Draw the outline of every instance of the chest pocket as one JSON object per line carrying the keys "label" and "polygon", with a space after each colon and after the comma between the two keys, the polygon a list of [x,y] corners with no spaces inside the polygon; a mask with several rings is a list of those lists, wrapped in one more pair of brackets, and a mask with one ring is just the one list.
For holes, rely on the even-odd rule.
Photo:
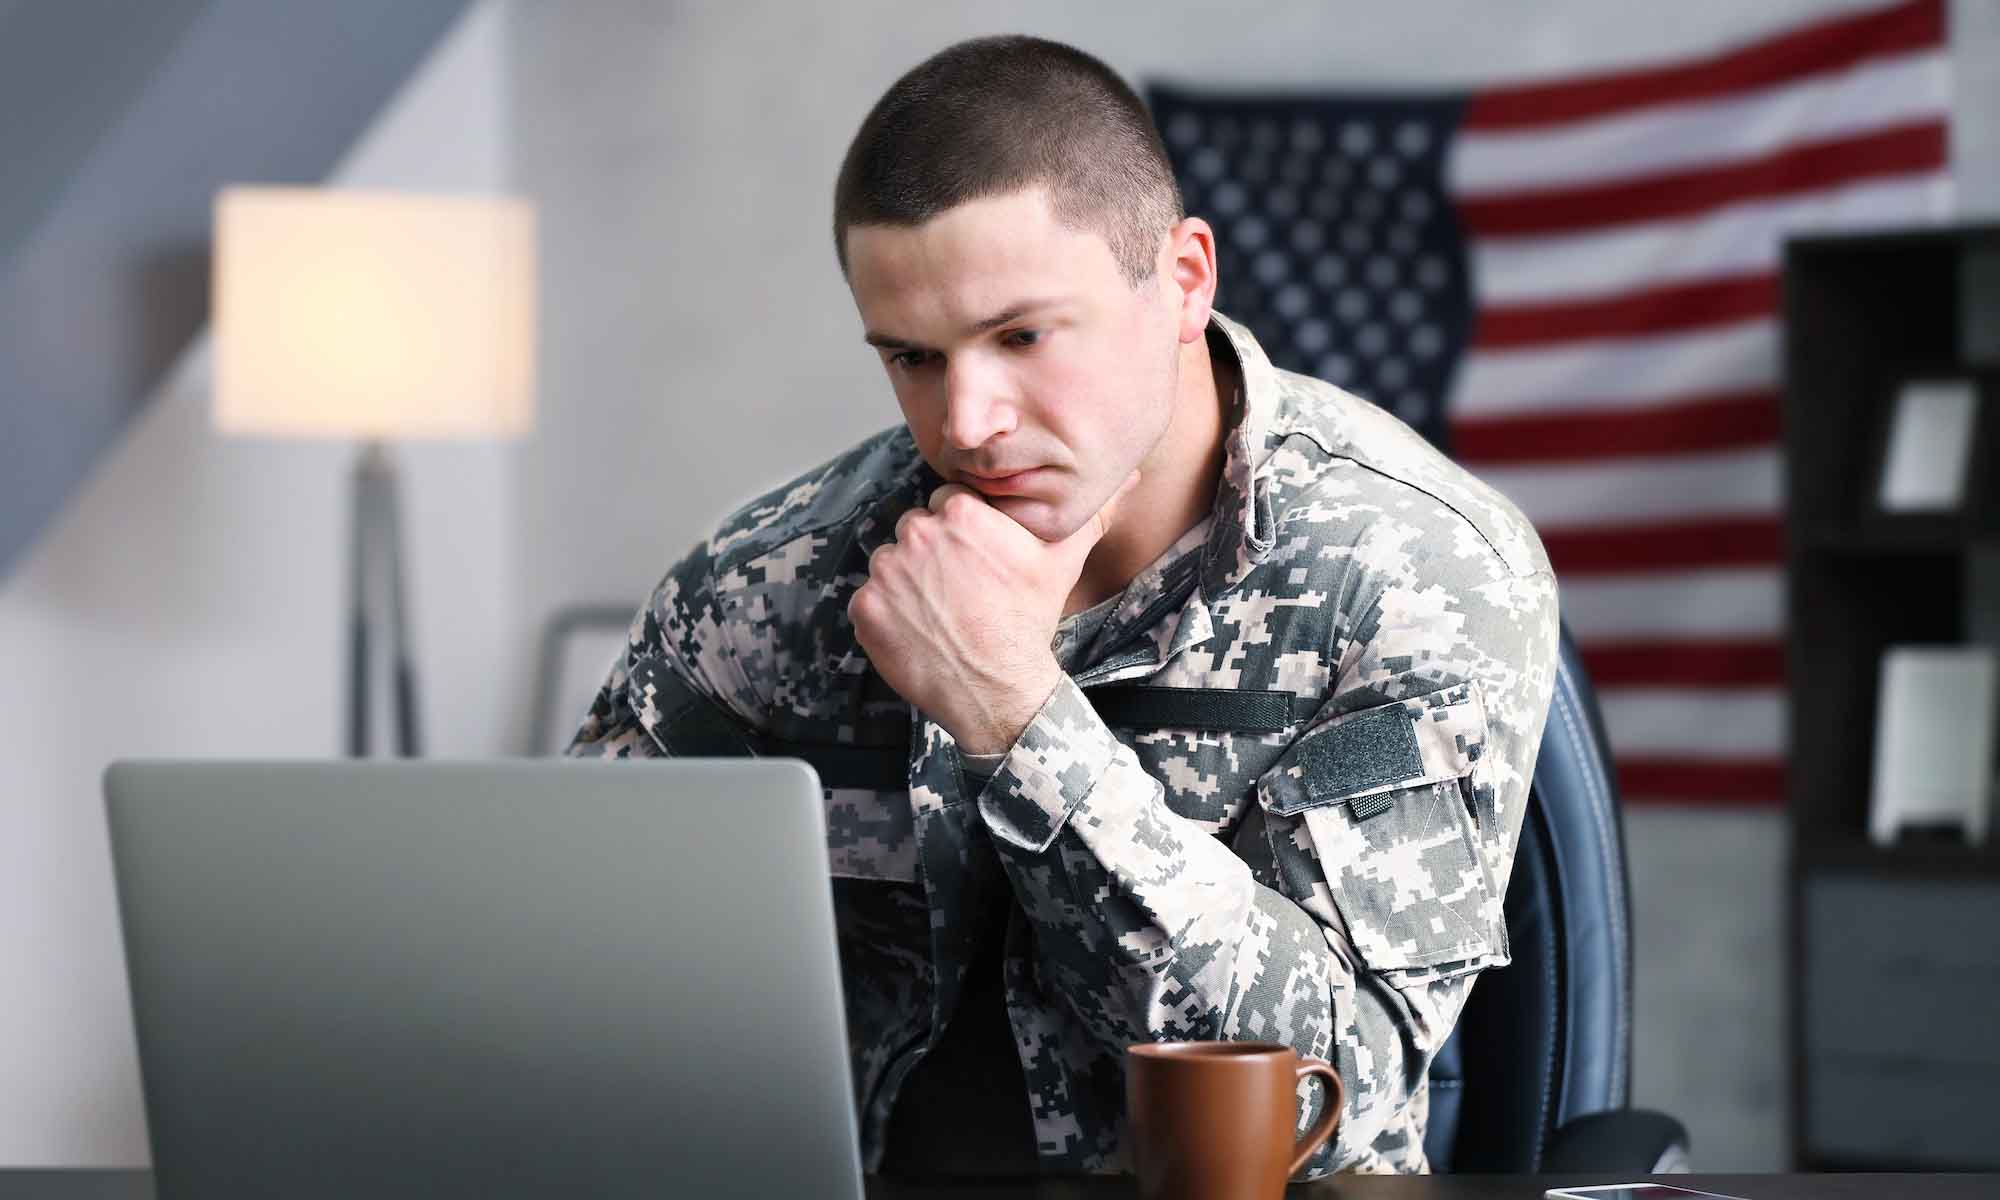
{"label": "chest pocket", "polygon": [[1318,698],[1279,691],[1133,685],[1086,686],[1084,695],[1148,774],[1162,783],[1164,803],[1178,815],[1204,826],[1211,834],[1222,835],[1233,827],[1248,803],[1254,783],[1286,750],[1283,732],[1308,718],[1318,705]]}
{"label": "chest pocket", "polygon": [[1506,934],[1474,813],[1472,776],[1486,747],[1486,719],[1477,683],[1470,683],[1347,714],[1301,738],[1258,783],[1259,802],[1278,825],[1303,824],[1323,876],[1357,953],[1372,969],[1444,977],[1507,961]]}

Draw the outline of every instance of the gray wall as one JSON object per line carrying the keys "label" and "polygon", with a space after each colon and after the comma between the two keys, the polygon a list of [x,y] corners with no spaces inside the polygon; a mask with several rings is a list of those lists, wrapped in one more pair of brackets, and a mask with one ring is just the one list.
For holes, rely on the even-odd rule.
{"label": "gray wall", "polygon": [[[99,788],[103,766],[123,756],[330,756],[340,748],[347,481],[353,446],[220,438],[210,426],[207,339],[199,336],[151,393],[128,398],[138,415],[40,536],[0,579],[0,995],[0,1166],[145,1164],[147,1148]],[[496,444],[412,446],[403,456],[414,637],[423,663],[422,697],[430,748],[442,756],[485,757],[508,750],[516,717],[508,680],[525,673],[526,639],[513,625],[513,450]],[[506,186],[504,8],[473,7],[333,171],[334,183],[444,191],[490,191]]]}

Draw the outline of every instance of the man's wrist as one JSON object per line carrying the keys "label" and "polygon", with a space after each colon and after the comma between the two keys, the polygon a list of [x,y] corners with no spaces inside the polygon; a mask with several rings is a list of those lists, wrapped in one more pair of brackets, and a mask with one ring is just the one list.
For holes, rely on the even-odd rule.
{"label": "man's wrist", "polygon": [[955,734],[961,753],[972,755],[1003,755],[1009,752],[1066,676],[1059,666],[1051,658],[1046,670],[1038,672],[1035,681],[1011,690],[1005,699],[987,708],[979,728],[968,729],[962,736]]}

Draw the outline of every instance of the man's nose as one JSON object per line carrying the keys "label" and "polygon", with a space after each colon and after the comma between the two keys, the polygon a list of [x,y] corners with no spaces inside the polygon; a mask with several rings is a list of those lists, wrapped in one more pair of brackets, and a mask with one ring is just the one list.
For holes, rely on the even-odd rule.
{"label": "man's nose", "polygon": [[1011,431],[1017,423],[1017,414],[1004,378],[970,364],[962,367],[955,363],[946,376],[946,407],[944,436],[951,449],[973,450],[992,438]]}

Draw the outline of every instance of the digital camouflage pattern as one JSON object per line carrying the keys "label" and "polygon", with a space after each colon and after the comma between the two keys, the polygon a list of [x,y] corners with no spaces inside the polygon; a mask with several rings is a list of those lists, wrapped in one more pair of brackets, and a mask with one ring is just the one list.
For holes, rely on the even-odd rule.
{"label": "digital camouflage pattern", "polygon": [[[977,795],[967,795],[954,739],[885,688],[855,643],[845,607],[899,515],[941,484],[899,426],[742,508],[662,580],[570,749],[579,756],[801,752],[821,766],[864,1162],[874,1170],[898,1087],[954,1014],[980,913],[1011,903],[1002,974],[1045,1171],[1125,1170],[1123,1051],[1133,1042],[1174,1039],[1274,1040],[1336,1064],[1347,1087],[1346,1116],[1305,1172],[1426,1170],[1427,1072],[1480,970],[1509,961],[1501,908],[1555,676],[1558,613],[1555,579],[1536,535],[1516,509],[1382,410],[1325,383],[1274,369],[1245,329],[1217,315],[1210,344],[1237,357],[1243,383],[1213,513],[1131,584],[1106,625]],[[1102,687],[1137,682],[1161,688],[1281,693],[1292,715],[1266,732],[1106,724]],[[1313,1081],[1301,1086],[1301,1131],[1316,1117],[1323,1095]]]}

